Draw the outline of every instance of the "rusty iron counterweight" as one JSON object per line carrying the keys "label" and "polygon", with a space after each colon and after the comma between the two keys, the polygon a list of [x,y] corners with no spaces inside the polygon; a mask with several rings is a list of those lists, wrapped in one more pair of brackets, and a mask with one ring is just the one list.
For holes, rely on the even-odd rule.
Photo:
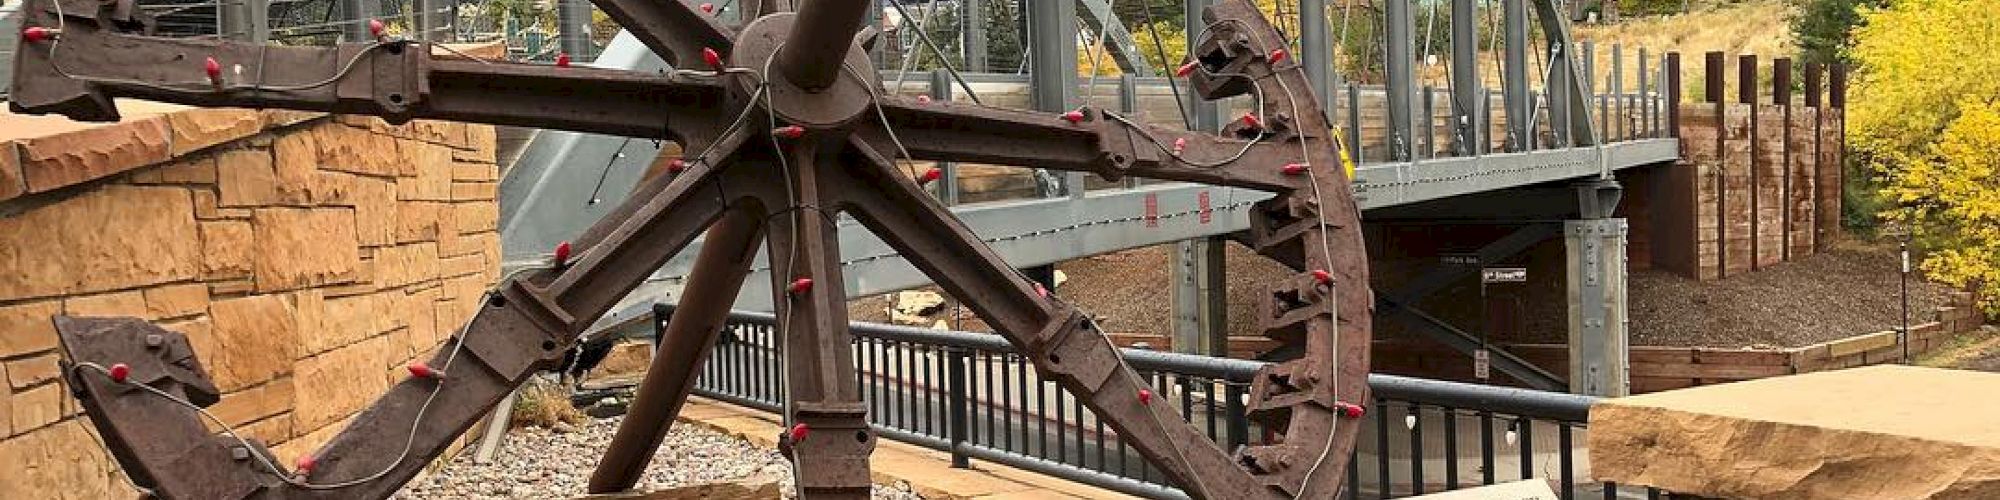
{"label": "rusty iron counterweight", "polygon": [[[1059,115],[887,97],[866,53],[874,31],[860,29],[869,1],[812,0],[794,13],[762,1],[742,26],[726,26],[683,1],[593,0],[678,70],[661,74],[433,58],[425,44],[401,41],[322,47],[285,47],[143,36],[152,21],[128,0],[29,0],[23,25],[57,28],[58,37],[21,43],[10,107],[92,121],[118,118],[112,98],[127,97],[200,105],[275,108],[531,126],[679,141],[691,152],[678,172],[649,179],[547,268],[504,279],[466,327],[427,366],[454,365],[447,376],[413,377],[398,384],[322,448],[288,471],[271,463],[262,444],[204,433],[197,408],[215,403],[214,388],[181,337],[141,321],[58,321],[67,360],[77,366],[125,365],[132,380],[107,378],[102,370],[65,371],[90,418],[130,477],[162,498],[384,498],[394,493],[513,388],[558,359],[587,327],[705,229],[713,229],[691,279],[701,292],[682,300],[633,408],[589,484],[593,492],[629,489],[684,400],[762,238],[770,254],[790,391],[784,444],[801,496],[854,499],[869,494],[868,458],[876,442],[854,379],[834,216],[851,215],[969,307],[1030,359],[1042,377],[1072,393],[1177,485],[1196,498],[1325,498],[1340,493],[1367,391],[1370,294],[1356,208],[1331,132],[1304,75],[1283,40],[1249,0],[1229,0],[1207,9],[1190,83],[1204,99],[1257,95],[1254,112],[1212,136],[1149,126],[1115,113],[1086,107]],[[1298,272],[1269,286],[1256,314],[1266,334],[1303,354],[1269,367],[1253,383],[1247,416],[1277,434],[1273,441],[1226,451],[1163,404],[1151,404],[1149,381],[1128,367],[1084,312],[1039,292],[897,166],[903,159],[978,162],[1244,187],[1277,193],[1251,210],[1251,230],[1236,239]],[[237,68],[225,75],[190,60]]]}

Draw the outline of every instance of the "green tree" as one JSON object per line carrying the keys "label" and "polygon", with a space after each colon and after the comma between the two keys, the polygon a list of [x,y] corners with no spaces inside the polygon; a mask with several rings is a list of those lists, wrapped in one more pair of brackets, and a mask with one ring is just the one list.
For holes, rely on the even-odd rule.
{"label": "green tree", "polygon": [[1853,31],[1863,23],[1862,10],[1881,8],[1887,4],[1887,0],[1792,0],[1796,6],[1795,14],[1790,20],[1790,28],[1799,47],[1803,62],[1831,63],[1838,62],[1849,62],[1845,54],[1852,42]]}

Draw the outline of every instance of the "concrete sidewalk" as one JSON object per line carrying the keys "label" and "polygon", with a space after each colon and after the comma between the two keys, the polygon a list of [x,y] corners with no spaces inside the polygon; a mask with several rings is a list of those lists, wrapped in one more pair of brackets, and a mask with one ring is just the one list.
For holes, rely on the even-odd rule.
{"label": "concrete sidewalk", "polygon": [[[969,469],[952,469],[948,453],[881,438],[872,456],[873,480],[880,484],[908,483],[913,491],[927,499],[999,499],[1003,498],[1074,499],[1131,499],[1135,497],[1014,468],[975,460]],[[690,397],[678,418],[680,422],[690,423],[742,438],[760,446],[774,449],[781,427],[778,415],[699,397]]]}

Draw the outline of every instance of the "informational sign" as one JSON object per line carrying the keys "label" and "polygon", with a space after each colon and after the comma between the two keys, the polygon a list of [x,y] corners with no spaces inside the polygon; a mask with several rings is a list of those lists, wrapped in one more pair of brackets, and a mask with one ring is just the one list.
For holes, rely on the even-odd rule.
{"label": "informational sign", "polygon": [[1461,253],[1456,252],[1440,254],[1440,260],[1442,264],[1473,266],[1479,264],[1479,256],[1475,253]]}
{"label": "informational sign", "polygon": [[1477,379],[1484,380],[1489,378],[1490,360],[1490,350],[1483,348],[1474,351],[1473,355],[1474,363],[1474,374]]}
{"label": "informational sign", "polygon": [[1557,496],[1547,480],[1543,479],[1528,479],[1519,481],[1417,496],[1408,498],[1412,500],[1554,500],[1561,498]]}
{"label": "informational sign", "polygon": [[1489,284],[1494,283],[1514,283],[1525,282],[1527,278],[1527,269],[1523,267],[1490,267],[1482,269],[1482,281]]}

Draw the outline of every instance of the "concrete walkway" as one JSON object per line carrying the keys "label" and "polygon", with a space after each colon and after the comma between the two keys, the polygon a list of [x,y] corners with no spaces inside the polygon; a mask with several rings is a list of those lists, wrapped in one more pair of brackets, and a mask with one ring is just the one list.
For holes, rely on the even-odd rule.
{"label": "concrete walkway", "polygon": [[[970,469],[950,468],[950,454],[882,438],[872,456],[873,481],[881,484],[908,483],[913,491],[927,499],[1080,499],[1131,499],[1135,497],[1005,466],[975,460]],[[679,422],[690,423],[742,438],[763,447],[775,449],[781,426],[777,415],[698,397],[691,397],[679,415]]]}

